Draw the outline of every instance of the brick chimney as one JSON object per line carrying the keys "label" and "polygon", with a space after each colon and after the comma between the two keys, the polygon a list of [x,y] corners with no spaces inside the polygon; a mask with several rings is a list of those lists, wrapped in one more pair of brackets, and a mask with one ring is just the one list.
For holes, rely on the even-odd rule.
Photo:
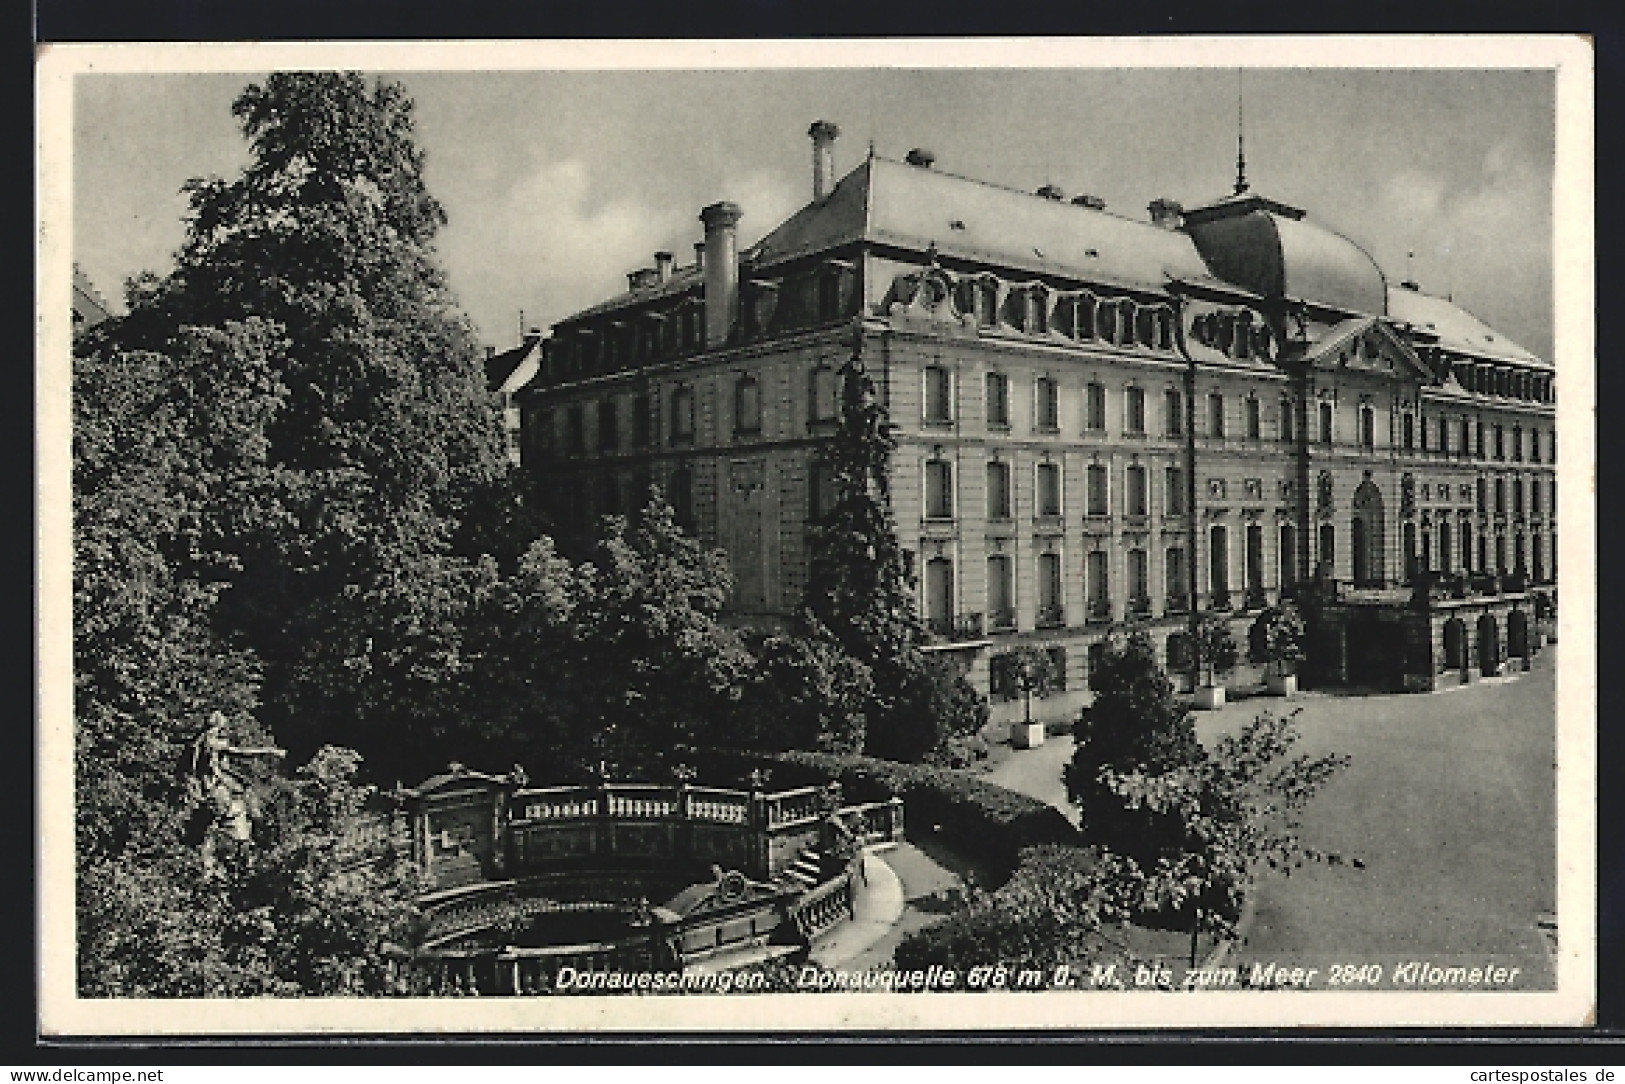
{"label": "brick chimney", "polygon": [[833,145],[839,134],[839,127],[827,121],[819,120],[810,125],[808,132],[812,142],[813,186],[813,201],[822,201],[832,190],[835,183],[833,156]]}
{"label": "brick chimney", "polygon": [[1173,230],[1178,229],[1181,224],[1183,215],[1183,207],[1179,202],[1164,198],[1156,198],[1148,204],[1148,210],[1152,223],[1163,228]]}
{"label": "brick chimney", "polygon": [[658,282],[664,283],[669,281],[672,274],[674,257],[670,251],[659,251],[654,254],[655,264]]}
{"label": "brick chimney", "polygon": [[703,272],[705,265],[705,245],[703,241],[701,242],[695,242],[693,246],[695,257],[695,265],[696,269]]}
{"label": "brick chimney", "polygon": [[707,348],[725,345],[739,310],[739,274],[736,227],[742,213],[738,205],[730,202],[719,202],[703,209],[700,215],[705,231],[704,304]]}

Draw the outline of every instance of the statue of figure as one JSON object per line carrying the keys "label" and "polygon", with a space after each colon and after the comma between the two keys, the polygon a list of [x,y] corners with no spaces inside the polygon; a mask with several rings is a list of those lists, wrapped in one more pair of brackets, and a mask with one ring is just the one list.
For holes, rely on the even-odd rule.
{"label": "statue of figure", "polygon": [[193,743],[189,768],[188,790],[195,802],[208,804],[213,810],[215,826],[237,840],[247,841],[251,834],[251,811],[249,805],[249,784],[233,759],[252,757],[283,758],[286,754],[284,750],[274,747],[245,747],[232,744],[226,734],[227,721],[222,712],[214,711],[208,726]]}

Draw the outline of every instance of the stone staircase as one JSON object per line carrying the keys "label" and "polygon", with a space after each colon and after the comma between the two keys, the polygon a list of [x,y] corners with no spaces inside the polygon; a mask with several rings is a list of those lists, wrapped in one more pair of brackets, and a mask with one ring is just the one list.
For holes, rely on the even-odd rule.
{"label": "stone staircase", "polygon": [[809,846],[803,848],[796,856],[777,876],[780,883],[799,892],[806,892],[818,886],[822,880],[822,857],[816,847]]}

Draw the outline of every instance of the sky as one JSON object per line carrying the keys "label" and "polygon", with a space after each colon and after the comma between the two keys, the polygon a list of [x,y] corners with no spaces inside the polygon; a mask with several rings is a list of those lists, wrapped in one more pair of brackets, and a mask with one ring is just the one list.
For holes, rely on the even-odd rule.
{"label": "sky", "polygon": [[[1306,210],[1308,219],[1344,234],[1372,254],[1391,282],[1409,277],[1457,302],[1539,356],[1552,358],[1554,81],[1551,71],[1232,68],[874,68],[817,69],[429,72],[379,73],[402,82],[415,100],[428,185],[450,216],[436,243],[452,289],[484,342],[505,350],[516,343],[522,324],[541,327],[625,289],[625,276],[663,249],[691,261],[701,207],[725,198],[742,206],[741,243],[748,246],[811,198],[810,122],[822,118],[837,123],[836,174],[855,168],[869,151],[900,160],[913,146],[934,151],[937,169],[1029,191],[1045,183],[1102,196],[1112,211],[1143,218],[1148,201],[1162,196],[1193,206],[1230,193],[1235,178],[1238,90],[1243,108],[1247,175],[1253,191]],[[246,146],[229,111],[235,94],[262,74],[80,74],[74,78],[73,258],[109,298],[120,300],[125,279],[144,270],[165,272],[184,234],[182,185],[191,177],[234,174],[246,162]]]}

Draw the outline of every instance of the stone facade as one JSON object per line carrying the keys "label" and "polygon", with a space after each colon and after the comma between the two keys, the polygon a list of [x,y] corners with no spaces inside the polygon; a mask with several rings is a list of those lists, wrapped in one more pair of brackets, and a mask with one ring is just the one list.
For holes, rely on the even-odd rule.
{"label": "stone facade", "polygon": [[[1514,596],[1555,589],[1555,378],[1551,367],[1412,282],[1392,286],[1354,243],[1306,222],[1302,211],[1243,192],[1186,213],[1159,199],[1148,222],[1113,216],[1088,196],[1067,204],[1052,187],[1031,195],[940,174],[924,152],[903,164],[873,157],[837,183],[816,176],[814,200],[724,269],[705,254],[733,254],[734,205],[707,207],[695,264],[634,272],[627,293],[555,325],[539,375],[521,394],[527,462],[547,480],[558,522],[587,527],[599,513],[630,511],[650,483],[662,485],[685,524],[730,555],[740,619],[774,623],[799,605],[808,575],[807,527],[828,495],[818,458],[835,425],[836,369],[856,352],[878,383],[898,435],[890,488],[900,542],[914,556],[921,610],[941,650],[956,652],[1001,719],[1019,717],[1020,705],[1001,695],[994,658],[1019,642],[1064,653],[1066,688],[1041,705],[1044,717],[1070,717],[1086,693],[1088,648],[1112,622],[1143,620],[1182,675],[1178,642],[1195,610],[1228,615],[1242,644],[1257,612],[1288,594],[1304,597],[1318,642],[1344,654],[1308,667],[1310,679],[1350,681],[1347,639],[1386,634],[1380,622],[1431,630],[1382,682],[1422,688],[1443,656],[1443,596],[1484,599],[1504,631]],[[831,126],[814,126],[815,167],[826,168]],[[1374,603],[1339,594],[1339,587],[1388,592]]]}

